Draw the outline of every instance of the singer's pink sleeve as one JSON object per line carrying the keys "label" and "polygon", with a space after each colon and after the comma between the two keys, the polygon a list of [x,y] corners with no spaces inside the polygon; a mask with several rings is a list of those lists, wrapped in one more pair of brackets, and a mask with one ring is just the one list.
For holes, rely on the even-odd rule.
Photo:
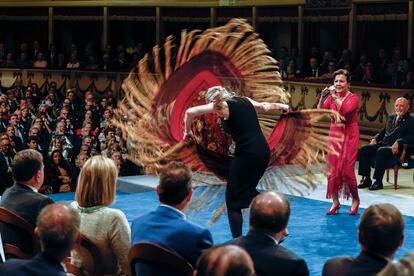
{"label": "singer's pink sleeve", "polygon": [[340,108],[339,112],[342,116],[347,117],[347,115],[355,111],[359,106],[359,100],[357,95],[353,94],[351,94],[343,103]]}

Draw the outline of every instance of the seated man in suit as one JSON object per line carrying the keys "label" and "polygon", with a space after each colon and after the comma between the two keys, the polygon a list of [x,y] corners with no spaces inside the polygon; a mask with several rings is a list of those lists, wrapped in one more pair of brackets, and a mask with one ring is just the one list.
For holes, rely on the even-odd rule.
{"label": "seated man in suit", "polygon": [[[364,181],[357,188],[368,188],[371,190],[383,189],[382,179],[387,165],[387,161],[401,153],[403,144],[410,144],[414,143],[414,117],[408,112],[409,108],[409,103],[406,98],[400,97],[395,102],[395,113],[389,115],[387,119],[386,125],[370,142],[370,144],[365,145],[358,151],[359,163],[358,174],[365,177]],[[375,181],[372,185],[371,176],[370,178],[371,165],[375,159],[375,168],[374,177]]]}
{"label": "seated man in suit", "polygon": [[361,253],[356,257],[336,257],[329,260],[325,263],[323,270],[323,276],[376,275],[393,259],[398,248],[403,245],[404,235],[404,220],[401,214],[397,208],[390,204],[377,204],[371,206],[365,210],[361,217],[360,223],[358,229],[358,239],[361,249]]}
{"label": "seated man in suit", "polygon": [[288,249],[280,245],[283,240],[288,234],[287,226],[290,215],[290,204],[286,198],[273,192],[265,192],[255,197],[250,206],[249,231],[247,235],[237,238],[226,243],[240,246],[246,250],[250,255],[253,261],[257,275],[309,275],[309,271],[306,262]]}
{"label": "seated man in suit", "polygon": [[[38,193],[38,189],[43,185],[44,176],[43,167],[43,158],[41,154],[35,150],[28,149],[18,152],[15,156],[12,162],[12,173],[15,184],[4,192],[0,201],[0,206],[8,209],[20,216],[35,227],[37,217],[43,207],[54,202],[47,196]],[[24,253],[31,253],[32,249],[32,242],[30,238],[18,229],[0,223],[0,227],[3,243],[10,243],[19,247]]]}
{"label": "seated man in suit", "polygon": [[160,205],[157,209],[134,220],[131,227],[132,239],[132,245],[142,242],[150,242],[160,245],[177,253],[194,266],[198,258],[204,249],[209,248],[213,243],[211,234],[209,230],[196,225],[186,220],[186,216],[183,212],[190,201],[192,195],[191,172],[187,166],[180,162],[170,162],[163,170],[160,175],[160,182],[156,189],[160,201]]}
{"label": "seated man in suit", "polygon": [[13,181],[11,169],[11,165],[13,157],[13,153],[10,140],[7,136],[4,135],[0,137],[0,195],[2,195],[6,188],[7,188],[13,185]]}
{"label": "seated man in suit", "polygon": [[36,255],[33,259],[27,260],[10,259],[0,266],[0,275],[30,275],[34,276],[41,275],[48,275],[65,276],[66,274],[62,263],[69,254],[74,245],[80,241],[80,235],[79,231],[80,223],[80,217],[77,211],[68,205],[61,203],[45,206],[40,213],[37,220],[37,225],[35,229],[35,234],[39,237],[41,245],[42,251]]}
{"label": "seated man in suit", "polygon": [[230,245],[225,246],[218,246],[212,247],[203,252],[198,261],[197,264],[195,276],[224,276],[228,275],[249,276],[254,276],[255,274],[253,261],[249,255],[245,250],[238,246]]}

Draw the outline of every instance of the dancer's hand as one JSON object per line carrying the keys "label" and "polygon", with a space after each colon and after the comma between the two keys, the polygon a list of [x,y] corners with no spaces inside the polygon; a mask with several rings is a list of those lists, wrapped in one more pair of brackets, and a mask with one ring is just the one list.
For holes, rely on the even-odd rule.
{"label": "dancer's hand", "polygon": [[374,138],[370,140],[370,144],[377,144],[377,140]]}

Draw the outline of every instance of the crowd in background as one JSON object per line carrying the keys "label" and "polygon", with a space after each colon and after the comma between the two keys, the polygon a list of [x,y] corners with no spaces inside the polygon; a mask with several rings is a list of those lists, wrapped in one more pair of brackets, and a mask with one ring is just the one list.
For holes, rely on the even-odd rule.
{"label": "crowd in background", "polygon": [[118,167],[120,176],[141,174],[140,168],[124,158],[127,150],[120,131],[111,122],[116,101],[111,91],[107,91],[102,95],[95,95],[90,90],[83,93],[73,88],[61,92],[52,81],[48,88],[43,93],[35,82],[26,87],[23,85],[19,76],[14,85],[6,90],[1,91],[0,98],[0,140],[1,152],[5,162],[1,162],[0,167],[2,178],[0,182],[0,194],[13,183],[11,175],[11,161],[16,153],[24,149],[34,149],[42,153],[45,161],[45,182],[40,191],[45,193],[75,191],[77,177],[82,166],[89,157],[101,154],[114,160]]}
{"label": "crowd in background", "polygon": [[[391,49],[380,48],[377,53],[362,53],[355,59],[349,49],[327,49],[322,51],[317,47],[311,47],[309,57],[300,56],[299,49],[293,46],[290,50],[284,46],[277,49],[272,49],[272,54],[278,61],[282,78],[287,79],[301,78],[312,79],[332,79],[333,72],[338,69],[345,69],[351,72],[351,81],[355,83],[380,84],[397,87],[414,87],[413,64],[404,55],[400,47],[395,47]],[[0,66],[4,68],[37,68],[93,70],[106,71],[128,71],[136,67],[138,62],[144,55],[147,50],[143,43],[131,41],[126,46],[119,44],[114,47],[108,44],[102,52],[94,43],[89,42],[84,45],[77,45],[73,43],[68,51],[59,51],[54,44],[47,47],[34,40],[30,45],[26,42],[21,42],[18,49],[6,49],[5,45],[0,42]]]}
{"label": "crowd in background", "polygon": [[361,53],[357,59],[353,59],[351,51],[347,49],[343,49],[341,53],[334,49],[325,50],[322,54],[318,47],[312,47],[310,57],[306,60],[300,55],[298,49],[294,47],[289,51],[286,47],[282,47],[276,51],[273,51],[275,57],[278,61],[282,78],[287,79],[302,78],[314,80],[323,79],[333,79],[333,73],[338,69],[345,69],[351,73],[351,81],[354,83],[375,84],[379,84],[396,87],[414,87],[413,70],[413,65],[408,59],[404,57],[402,50],[398,47],[388,50],[383,48],[379,48],[378,53]]}
{"label": "crowd in background", "polygon": [[115,49],[109,45],[102,51],[98,50],[95,44],[91,42],[87,43],[81,50],[76,44],[72,43],[69,51],[58,51],[54,44],[45,47],[35,40],[30,46],[27,42],[20,43],[19,49],[6,49],[4,44],[0,42],[0,66],[4,68],[33,68],[72,69],[94,70],[105,71],[128,71],[135,66],[139,60],[144,56],[144,47],[142,43],[136,43],[132,40],[126,48],[124,45],[117,45]]}

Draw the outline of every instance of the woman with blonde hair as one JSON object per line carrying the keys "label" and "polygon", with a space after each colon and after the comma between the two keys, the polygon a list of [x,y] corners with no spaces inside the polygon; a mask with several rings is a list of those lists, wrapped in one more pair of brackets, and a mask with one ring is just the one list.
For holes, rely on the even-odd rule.
{"label": "woman with blonde hair", "polygon": [[[117,168],[112,160],[101,156],[94,156],[85,162],[80,173],[75,197],[76,201],[71,204],[80,212],[81,218],[81,222],[80,231],[91,240],[99,249],[102,256],[102,263],[94,265],[101,265],[104,275],[130,275],[130,271],[128,261],[128,252],[130,248],[130,228],[126,218],[123,212],[119,210],[107,207],[114,202],[116,193],[115,188],[118,175]],[[72,262],[78,265],[80,264],[82,269],[89,271],[93,271],[91,266],[92,260],[88,259],[88,255],[83,252],[81,248],[75,248],[72,252]]]}

